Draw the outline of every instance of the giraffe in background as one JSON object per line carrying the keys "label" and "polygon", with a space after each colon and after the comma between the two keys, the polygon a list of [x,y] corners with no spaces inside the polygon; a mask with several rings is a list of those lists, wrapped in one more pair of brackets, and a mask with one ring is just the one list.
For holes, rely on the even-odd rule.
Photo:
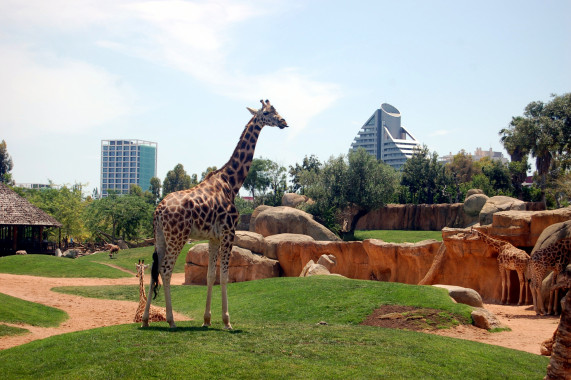
{"label": "giraffe in background", "polygon": [[[150,266],[144,264],[144,260],[139,260],[138,264],[136,264],[136,268],[137,272],[136,277],[140,278],[139,279],[139,297],[140,295],[139,304],[134,318],[134,322],[141,322],[143,314],[147,301],[147,297],[145,293],[144,282],[144,271]],[[152,305],[149,315],[149,319],[154,322],[162,321],[166,321],[165,309],[153,306]]]}
{"label": "giraffe in background", "polygon": [[501,276],[502,288],[501,304],[509,303],[510,281],[509,271],[513,270],[517,271],[520,288],[518,305],[522,305],[523,293],[526,292],[526,303],[529,303],[529,293],[527,283],[525,280],[525,274],[530,258],[528,254],[524,251],[503,240],[494,238],[476,229],[472,228],[470,233],[477,236],[488,245],[492,247],[498,254],[497,258],[499,271]]}
{"label": "giraffe in background", "polygon": [[546,247],[539,249],[532,253],[529,265],[529,269],[531,280],[531,291],[533,298],[533,302],[536,313],[544,315],[545,313],[543,298],[541,292],[542,281],[550,271],[553,271],[553,277],[549,300],[548,309],[547,313],[550,314],[557,311],[557,302],[559,289],[554,287],[558,274],[565,270],[566,266],[570,263],[571,257],[571,237],[567,237],[556,242]]}
{"label": "giraffe in background", "polygon": [[[229,318],[227,293],[228,271],[229,259],[235,235],[235,229],[240,216],[233,202],[246,177],[250,168],[259,134],[264,126],[276,126],[282,129],[288,126],[286,122],[277,112],[268,100],[262,102],[261,110],[248,109],[253,116],[247,124],[229,161],[220,169],[210,173],[201,183],[191,189],[171,193],[161,201],[154,212],[155,251],[153,255],[152,278],[149,293],[157,292],[159,273],[162,278],[165,295],[167,321],[172,329],[176,327],[173,317],[170,290],[170,282],[175,262],[186,241],[191,238],[209,241],[209,260],[207,278],[207,295],[203,326],[211,326],[211,303],[212,289],[216,275],[216,263],[220,255],[220,279],[222,298],[222,319],[226,329],[232,329]],[[142,327],[148,326],[151,297],[148,298],[142,321]]]}

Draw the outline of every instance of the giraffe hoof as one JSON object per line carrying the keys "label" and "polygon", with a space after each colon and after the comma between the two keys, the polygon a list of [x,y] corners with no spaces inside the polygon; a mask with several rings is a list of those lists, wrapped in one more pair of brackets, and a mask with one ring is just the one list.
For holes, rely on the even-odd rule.
{"label": "giraffe hoof", "polygon": [[211,326],[211,324],[210,323],[206,324],[208,323],[203,323],[202,326],[203,328],[207,328]]}
{"label": "giraffe hoof", "polygon": [[224,328],[226,330],[233,330],[232,326],[229,324],[227,325],[225,325]]}

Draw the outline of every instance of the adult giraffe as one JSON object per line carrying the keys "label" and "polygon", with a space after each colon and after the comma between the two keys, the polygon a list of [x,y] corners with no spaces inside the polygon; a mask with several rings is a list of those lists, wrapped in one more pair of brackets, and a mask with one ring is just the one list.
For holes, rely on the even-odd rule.
{"label": "adult giraffe", "polygon": [[[253,116],[246,126],[230,159],[222,168],[209,174],[200,184],[190,189],[172,193],[166,196],[157,207],[154,214],[155,248],[152,267],[150,291],[156,295],[158,284],[158,277],[160,272],[165,293],[166,317],[171,329],[176,327],[173,317],[170,290],[170,281],[175,262],[184,244],[189,238],[209,240],[209,260],[207,278],[207,296],[203,327],[211,325],[211,297],[216,275],[216,262],[220,255],[220,281],[222,296],[222,319],[226,329],[232,329],[229,318],[227,297],[228,265],[235,235],[235,229],[239,218],[239,214],[234,204],[234,199],[245,179],[250,168],[259,134],[264,126],[276,126],[282,129],[289,126],[269,102],[261,100],[262,106],[260,110],[248,109]],[[142,327],[148,326],[151,301],[152,297],[148,297],[142,321]]]}

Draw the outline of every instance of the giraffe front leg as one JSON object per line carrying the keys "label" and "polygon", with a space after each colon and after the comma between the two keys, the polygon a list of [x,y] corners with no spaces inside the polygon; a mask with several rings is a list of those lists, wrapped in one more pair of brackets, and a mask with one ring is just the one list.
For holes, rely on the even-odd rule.
{"label": "giraffe front leg", "polygon": [[206,305],[204,315],[204,320],[203,327],[209,327],[211,324],[211,305],[212,289],[216,279],[216,265],[218,257],[220,243],[214,240],[210,240],[209,245],[209,259],[207,275],[207,294]]}
{"label": "giraffe front leg", "polygon": [[149,291],[144,312],[142,316],[142,327],[148,327],[149,325],[149,318],[150,308],[152,300],[152,295],[154,291],[154,283],[152,279],[151,280],[150,289]]}
{"label": "giraffe front leg", "polygon": [[229,267],[229,261],[233,243],[234,239],[234,233],[230,233],[224,237],[221,247],[220,279],[221,286],[222,300],[222,319],[225,326],[224,329],[232,330],[228,309],[227,285],[228,281]]}
{"label": "giraffe front leg", "polygon": [[165,296],[166,320],[168,322],[171,329],[175,329],[176,327],[173,316],[171,299],[170,288],[171,273],[162,273],[161,271],[161,276],[163,280],[163,285]]}
{"label": "giraffe front leg", "polygon": [[[504,304],[506,303],[506,278],[507,272],[504,268],[500,268],[501,284],[502,289],[501,292],[501,303]],[[508,292],[509,294],[509,289]]]}

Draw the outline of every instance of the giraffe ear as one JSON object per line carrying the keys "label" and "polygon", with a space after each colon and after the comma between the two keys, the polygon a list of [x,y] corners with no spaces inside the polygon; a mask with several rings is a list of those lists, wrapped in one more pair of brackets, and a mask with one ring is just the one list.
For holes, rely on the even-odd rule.
{"label": "giraffe ear", "polygon": [[249,107],[247,107],[248,111],[253,115],[255,115],[259,112],[258,111],[253,109]]}

